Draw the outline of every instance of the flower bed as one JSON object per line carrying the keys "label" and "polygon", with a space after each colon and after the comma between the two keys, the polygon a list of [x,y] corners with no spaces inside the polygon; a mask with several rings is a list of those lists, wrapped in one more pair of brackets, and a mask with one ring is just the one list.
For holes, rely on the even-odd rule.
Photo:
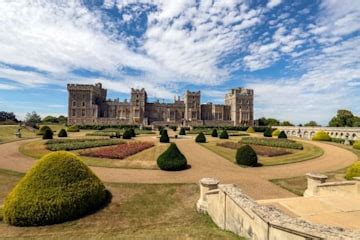
{"label": "flower bed", "polygon": [[286,139],[272,139],[268,138],[268,139],[263,138],[247,137],[246,138],[242,138],[241,143],[245,144],[256,145],[261,145],[271,147],[285,148],[292,149],[296,149],[301,150],[303,149],[303,145],[302,144],[295,141],[290,140]]}
{"label": "flower bed", "polygon": [[109,139],[54,139],[46,142],[46,148],[51,151],[59,151],[64,150],[68,151],[82,149],[98,147],[105,146],[115,145],[120,144],[125,142],[117,140]]}
{"label": "flower bed", "polygon": [[[251,146],[255,151],[258,155],[263,156],[272,157],[285,155],[290,154],[292,153],[282,148],[271,147],[258,145],[251,145]],[[235,142],[221,142],[223,143],[218,143],[215,145],[219,146],[232,149],[238,149],[242,146],[244,146],[244,144]]]}
{"label": "flower bed", "polygon": [[133,155],[146,149],[150,148],[154,146],[154,144],[149,142],[132,142],[130,143],[122,144],[115,146],[101,148],[90,150],[85,150],[80,153],[80,155],[94,157],[104,158],[119,159],[123,159],[129,156]]}

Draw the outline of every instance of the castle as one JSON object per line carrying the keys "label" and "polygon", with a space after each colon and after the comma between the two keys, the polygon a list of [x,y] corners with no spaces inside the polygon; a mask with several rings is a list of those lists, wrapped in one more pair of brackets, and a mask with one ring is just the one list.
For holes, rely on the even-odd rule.
{"label": "castle", "polygon": [[231,125],[236,126],[241,125],[245,125],[249,126],[253,125],[253,103],[254,93],[252,89],[248,89],[240,88],[232,89],[225,96],[225,104],[212,104],[214,103],[201,104],[201,95],[200,91],[194,92],[187,91],[184,95],[183,99],[175,98],[173,103],[148,102],[148,97],[145,89],[131,89],[130,101],[119,101],[119,99],[111,100],[107,100],[107,90],[103,88],[101,82],[94,85],[82,84],[67,84],[68,94],[68,124],[90,124],[113,125],[126,124],[149,125],[175,125],[192,126],[199,125],[218,126]]}

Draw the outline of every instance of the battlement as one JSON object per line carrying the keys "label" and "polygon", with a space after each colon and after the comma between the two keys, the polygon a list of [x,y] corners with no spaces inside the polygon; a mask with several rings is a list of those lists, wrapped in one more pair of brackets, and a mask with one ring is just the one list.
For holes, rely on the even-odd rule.
{"label": "battlement", "polygon": [[185,95],[200,95],[201,93],[201,91],[190,91],[188,89],[185,93]]}
{"label": "battlement", "polygon": [[95,85],[87,84],[67,84],[67,89],[70,90],[86,90],[103,89],[101,83],[96,83]]}

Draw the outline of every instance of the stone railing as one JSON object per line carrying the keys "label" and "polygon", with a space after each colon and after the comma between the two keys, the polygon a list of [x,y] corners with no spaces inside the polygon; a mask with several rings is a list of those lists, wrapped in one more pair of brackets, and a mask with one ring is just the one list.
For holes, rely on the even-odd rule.
{"label": "stone railing", "polygon": [[221,185],[217,180],[209,178],[200,179],[200,198],[197,203],[197,208],[199,212],[206,213],[210,216],[217,226],[222,229],[230,231],[240,236],[244,236],[251,239],[262,240],[297,239],[357,239],[360,235],[360,231],[347,230],[339,227],[332,227],[318,224],[314,224],[298,219],[292,218],[273,207],[260,205],[235,186],[230,184]]}
{"label": "stone railing", "polygon": [[360,197],[360,177],[355,177],[353,181],[348,181],[326,182],[328,177],[325,175],[310,173],[306,174],[307,178],[307,188],[304,193],[304,197],[319,196],[347,196],[350,198],[355,196]]}

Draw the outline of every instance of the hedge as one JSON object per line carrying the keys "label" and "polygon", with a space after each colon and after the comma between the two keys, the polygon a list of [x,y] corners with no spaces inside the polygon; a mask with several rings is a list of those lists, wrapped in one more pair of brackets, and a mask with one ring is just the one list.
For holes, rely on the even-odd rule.
{"label": "hedge", "polygon": [[165,152],[161,154],[157,160],[157,164],[161,170],[170,171],[176,171],[183,170],[187,168],[187,161],[184,155],[180,152],[175,143],[171,143],[169,147]]}
{"label": "hedge", "polygon": [[257,156],[256,152],[253,149],[253,148],[248,145],[245,145],[237,149],[236,156],[236,163],[240,165],[251,166],[257,166],[258,159]]}
{"label": "hedge", "polygon": [[198,134],[195,139],[195,142],[200,143],[205,143],[206,142],[206,138],[204,134],[202,132]]}
{"label": "hedge", "polygon": [[8,195],[5,200],[4,207],[4,221],[9,224],[19,226],[33,226],[55,224],[79,218],[98,209],[107,202],[109,196],[103,184],[99,179],[83,162],[79,157],[72,153],[61,151],[48,154],[41,158],[31,170],[25,175]]}
{"label": "hedge", "polygon": [[44,140],[49,139],[53,139],[53,133],[51,129],[46,129],[45,133],[42,135],[42,139],[46,139]]}
{"label": "hedge", "polygon": [[37,133],[37,135],[44,135],[46,131],[47,130],[48,130],[52,131],[50,127],[45,125],[46,126],[42,126]]}
{"label": "hedge", "polygon": [[360,140],[357,141],[353,143],[353,148],[356,149],[360,150]]}
{"label": "hedge", "polygon": [[272,129],[271,128],[267,128],[264,133],[264,135],[263,133],[264,137],[272,137]]}
{"label": "hedge", "polygon": [[131,139],[133,135],[131,131],[127,129],[128,130],[124,130],[126,131],[123,133],[123,139]]}
{"label": "hedge", "polygon": [[160,141],[162,143],[169,143],[170,141],[169,137],[168,136],[167,130],[165,129],[164,128],[161,132]]}
{"label": "hedge", "polygon": [[213,137],[218,137],[218,134],[217,129],[213,129],[211,135]]}
{"label": "hedge", "polygon": [[222,139],[228,139],[229,137],[229,136],[226,130],[224,130],[220,133],[219,138]]}
{"label": "hedge", "polygon": [[123,125],[78,125],[79,130],[80,129],[87,130],[103,130],[108,128],[121,129],[126,129],[135,128],[133,129],[139,128],[139,125],[121,124]]}
{"label": "hedge", "polygon": [[350,180],[354,178],[355,177],[360,177],[360,162],[357,162],[353,164],[347,169],[345,177],[348,180]]}
{"label": "hedge", "polygon": [[131,135],[131,137],[136,137],[136,134],[134,129],[132,128],[130,128],[129,131]]}
{"label": "hedge", "polygon": [[67,130],[69,132],[79,132],[80,130],[79,126],[77,125],[71,125],[73,126],[69,126]]}
{"label": "hedge", "polygon": [[281,131],[282,130],[277,129],[276,130],[272,132],[272,136],[274,137],[278,137]]}
{"label": "hedge", "polygon": [[245,131],[249,128],[246,126],[193,126],[193,129],[196,130],[196,129],[203,130],[209,129],[211,130],[215,128],[216,129],[220,129],[229,130],[244,131]]}
{"label": "hedge", "polygon": [[319,131],[317,132],[316,132],[314,136],[312,138],[313,141],[330,141],[332,140],[330,136],[328,135],[329,134],[323,131]]}
{"label": "hedge", "polygon": [[66,130],[65,129],[61,129],[58,134],[58,137],[67,137],[68,136]]}
{"label": "hedge", "polygon": [[51,151],[59,151],[63,150],[68,151],[98,147],[107,146],[119,144],[125,143],[124,142],[120,140],[108,139],[54,139],[46,142],[46,148]]}
{"label": "hedge", "polygon": [[283,131],[282,130],[278,136],[279,139],[287,139],[287,137],[286,133]]}
{"label": "hedge", "polygon": [[249,127],[246,131],[248,133],[255,133],[255,131],[253,127]]}
{"label": "hedge", "polygon": [[291,140],[283,139],[272,139],[274,138],[268,139],[264,138],[248,137],[244,137],[246,138],[242,138],[240,142],[244,144],[257,145],[261,145],[265,146],[274,147],[285,148],[302,150],[303,149],[303,145],[302,144]]}

